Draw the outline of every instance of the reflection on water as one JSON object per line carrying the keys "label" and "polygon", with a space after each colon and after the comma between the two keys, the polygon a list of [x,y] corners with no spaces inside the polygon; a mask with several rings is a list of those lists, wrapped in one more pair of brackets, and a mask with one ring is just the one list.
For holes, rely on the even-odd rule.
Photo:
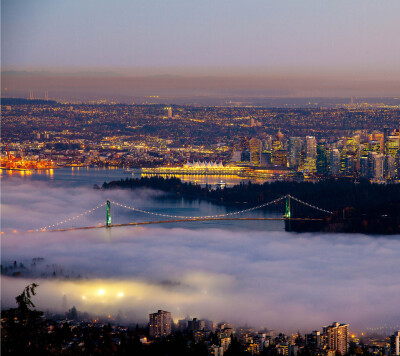
{"label": "reflection on water", "polygon": [[[95,184],[100,185],[107,181],[124,179],[129,178],[140,178],[140,177],[149,176],[145,174],[137,174],[133,175],[124,173],[125,169],[116,167],[67,167],[57,169],[30,171],[22,171],[0,170],[0,177],[23,176],[21,177],[29,176],[30,179],[35,180],[51,179],[52,180],[63,182],[70,185],[80,185]],[[179,178],[184,182],[190,182],[204,186],[207,184],[214,186],[222,181],[228,186],[239,184],[242,182],[248,182],[249,179],[244,179],[236,175],[221,176],[219,175],[173,175],[178,178]],[[266,180],[261,180],[251,179],[251,183],[261,183]],[[171,176],[169,175],[160,175],[166,178]]]}

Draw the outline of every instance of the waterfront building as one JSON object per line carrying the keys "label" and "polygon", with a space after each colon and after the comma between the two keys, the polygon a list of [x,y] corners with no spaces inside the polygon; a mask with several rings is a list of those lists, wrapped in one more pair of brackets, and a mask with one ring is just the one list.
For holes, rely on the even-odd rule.
{"label": "waterfront building", "polygon": [[261,153],[260,164],[262,167],[266,167],[272,164],[272,151],[271,151],[266,150]]}
{"label": "waterfront building", "polygon": [[234,162],[240,162],[242,157],[241,158],[242,154],[242,151],[238,150],[234,150],[232,153],[232,156],[231,161]]}
{"label": "waterfront building", "polygon": [[155,313],[149,314],[149,331],[150,337],[155,338],[162,338],[171,334],[171,330],[172,322],[171,313],[163,310],[159,310]]}
{"label": "waterfront building", "polygon": [[277,166],[286,167],[287,165],[287,151],[285,150],[277,150],[272,152],[272,164]]}
{"label": "waterfront building", "polygon": [[241,157],[241,161],[244,162],[250,162],[251,157],[250,154],[250,150],[248,149],[246,149],[242,151]]}
{"label": "waterfront building", "polygon": [[347,354],[348,350],[348,345],[349,341],[348,330],[349,324],[339,324],[338,322],[334,322],[333,324],[329,326],[323,327],[323,335],[324,335],[327,348],[331,350],[336,350],[334,351],[339,352],[343,355]]}

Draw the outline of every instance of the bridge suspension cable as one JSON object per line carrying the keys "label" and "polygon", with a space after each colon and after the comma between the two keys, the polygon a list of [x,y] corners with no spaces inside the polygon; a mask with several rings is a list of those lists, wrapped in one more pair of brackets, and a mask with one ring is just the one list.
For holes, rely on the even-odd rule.
{"label": "bridge suspension cable", "polygon": [[[189,216],[175,215],[153,212],[145,210],[140,209],[113,201],[109,201],[117,206],[125,208],[133,211],[147,214],[157,216],[170,218],[185,219],[197,219],[202,220],[206,219],[221,218],[241,214],[259,209],[276,203],[284,199],[289,198],[294,200],[309,207],[325,213],[332,214],[332,212],[318,207],[303,201],[288,194],[286,195],[266,203],[250,208],[229,213],[203,216]],[[77,219],[94,211],[108,204],[108,201],[107,201],[91,209],[85,211],[77,215],[53,224],[34,230],[29,230],[32,231],[38,232],[47,230]]]}
{"label": "bridge suspension cable", "polygon": [[292,199],[311,208],[318,210],[325,213],[332,214],[334,213],[326,210],[310,204],[303,201],[290,195],[286,195],[288,196]]}
{"label": "bridge suspension cable", "polygon": [[106,205],[107,203],[105,202],[91,209],[85,211],[81,213],[80,214],[64,220],[57,223],[53,224],[34,230],[35,231],[37,232],[49,229],[74,220],[79,218],[92,212]]}
{"label": "bridge suspension cable", "polygon": [[258,206],[242,210],[230,213],[214,215],[204,216],[190,216],[172,215],[160,213],[157,213],[139,209],[112,201],[110,202],[120,207],[126,208],[137,212],[153,215],[158,216],[173,218],[192,219],[200,219],[217,218],[235,215],[244,213],[256,210],[278,202],[286,198],[286,196],[282,197],[274,200],[260,205]]}

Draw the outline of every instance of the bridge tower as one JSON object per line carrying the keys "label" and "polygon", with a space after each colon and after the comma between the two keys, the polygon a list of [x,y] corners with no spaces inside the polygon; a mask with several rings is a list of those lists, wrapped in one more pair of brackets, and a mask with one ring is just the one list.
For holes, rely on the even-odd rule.
{"label": "bridge tower", "polygon": [[106,212],[107,212],[106,217],[106,226],[109,227],[111,226],[111,202],[108,200],[107,199]]}
{"label": "bridge tower", "polygon": [[285,211],[284,218],[289,219],[291,218],[291,208],[290,203],[291,203],[290,199],[291,197],[292,196],[288,195],[286,197],[286,206]]}
{"label": "bridge tower", "polygon": [[284,218],[286,221],[286,227],[287,231],[291,231],[291,204],[290,198],[292,197],[288,194],[286,197],[286,206],[285,211]]}

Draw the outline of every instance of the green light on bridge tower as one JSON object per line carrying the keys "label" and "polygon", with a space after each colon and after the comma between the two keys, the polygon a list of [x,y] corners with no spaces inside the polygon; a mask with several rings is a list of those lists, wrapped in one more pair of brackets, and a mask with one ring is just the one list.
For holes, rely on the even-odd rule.
{"label": "green light on bridge tower", "polygon": [[107,211],[106,220],[106,226],[109,227],[111,226],[111,203],[108,199],[107,201],[106,210]]}
{"label": "green light on bridge tower", "polygon": [[290,199],[290,195],[287,195],[286,198],[286,207],[285,211],[284,218],[289,219],[291,218],[291,214]]}
{"label": "green light on bridge tower", "polygon": [[291,231],[291,212],[290,199],[290,195],[287,195],[286,198],[286,207],[284,216],[285,220],[285,227],[286,231]]}

